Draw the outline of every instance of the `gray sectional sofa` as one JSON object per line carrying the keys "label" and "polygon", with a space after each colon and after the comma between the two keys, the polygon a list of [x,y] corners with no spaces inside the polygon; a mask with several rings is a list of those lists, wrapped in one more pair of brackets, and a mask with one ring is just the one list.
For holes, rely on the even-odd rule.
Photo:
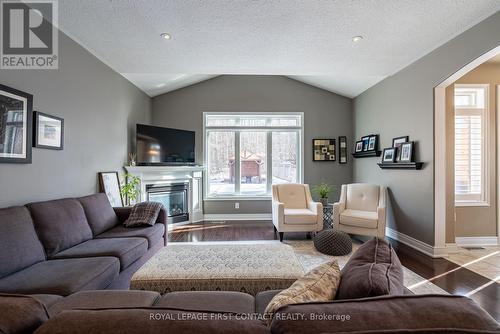
{"label": "gray sectional sofa", "polygon": [[129,216],[130,208],[112,208],[105,194],[100,194],[77,198],[71,198],[34,203],[23,206],[0,209],[0,292],[24,294],[49,294],[65,296],[84,290],[117,289],[128,289],[130,279],[134,272],[162,247],[166,245],[167,215],[165,211],[161,211],[155,225],[150,227],[124,228],[121,223]]}

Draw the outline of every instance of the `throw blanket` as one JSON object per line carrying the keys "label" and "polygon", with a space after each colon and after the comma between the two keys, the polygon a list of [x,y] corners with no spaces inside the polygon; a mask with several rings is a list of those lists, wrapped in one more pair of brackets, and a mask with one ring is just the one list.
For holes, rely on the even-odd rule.
{"label": "throw blanket", "polygon": [[135,227],[148,225],[153,226],[156,221],[160,211],[163,207],[162,203],[154,202],[143,202],[135,205],[131,210],[131,212],[128,218],[124,223],[124,227]]}

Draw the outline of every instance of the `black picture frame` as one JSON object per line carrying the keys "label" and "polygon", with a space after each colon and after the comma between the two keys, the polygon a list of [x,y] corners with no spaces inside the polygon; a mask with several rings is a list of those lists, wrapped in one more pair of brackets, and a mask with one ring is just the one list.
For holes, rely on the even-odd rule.
{"label": "black picture frame", "polygon": [[98,172],[99,186],[99,191],[106,194],[110,203],[114,207],[123,207],[124,203],[122,195],[121,196],[120,185],[119,174],[115,170],[110,172]]}
{"label": "black picture frame", "polygon": [[[0,85],[0,163],[8,163],[31,164],[32,160],[32,140],[33,100],[33,95],[4,85]],[[17,130],[21,129],[22,134],[21,153],[9,152],[4,152],[4,148],[7,131],[9,127]],[[22,114],[22,119],[10,120],[8,113],[12,107],[12,104],[16,104],[16,111],[21,106]]]}
{"label": "black picture frame", "polygon": [[394,147],[398,148],[397,152],[395,153],[397,154],[395,162],[400,160],[401,146],[404,142],[405,143],[409,141],[409,136],[399,136],[401,137],[396,137],[392,139],[392,147]]}
{"label": "black picture frame", "polygon": [[[33,146],[37,148],[57,150],[63,150],[64,146],[64,119],[62,118],[37,111],[32,112],[34,116],[33,137]],[[40,132],[40,117],[42,117],[53,120],[60,123],[60,127],[59,132],[56,128],[56,135],[59,134],[59,145],[49,145],[41,143],[40,138],[41,133]]]}
{"label": "black picture frame", "polygon": [[348,155],[347,144],[347,137],[345,136],[339,136],[338,141],[339,139],[339,163],[342,164],[347,164]]}
{"label": "black picture frame", "polygon": [[370,134],[369,136],[365,136],[361,138],[361,140],[363,143],[363,151],[368,151],[368,148],[369,140],[371,136]]}
{"label": "black picture frame", "polygon": [[330,162],[336,161],[336,139],[313,139],[313,161],[332,161]]}
{"label": "black picture frame", "polygon": [[413,162],[414,148],[414,142],[410,141],[412,142],[407,142],[402,144],[400,150],[401,150],[400,157],[400,162],[407,162],[405,163]]}
{"label": "black picture frame", "polygon": [[369,135],[368,146],[368,147],[366,151],[373,151],[377,150],[378,146],[378,136],[376,135],[371,135],[370,137]]}
{"label": "black picture frame", "polygon": [[[382,158],[382,162],[385,163],[393,163],[395,162],[396,156],[397,148],[393,147],[389,148],[385,148],[383,151]],[[390,154],[390,156],[386,156],[389,154]]]}
{"label": "black picture frame", "polygon": [[363,150],[363,141],[361,140],[359,141],[357,141],[355,145],[355,153],[362,152]]}

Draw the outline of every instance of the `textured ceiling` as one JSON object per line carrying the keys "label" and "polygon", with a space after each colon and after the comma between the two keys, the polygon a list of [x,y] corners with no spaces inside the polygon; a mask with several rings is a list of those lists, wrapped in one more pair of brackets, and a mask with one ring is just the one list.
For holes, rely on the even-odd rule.
{"label": "textured ceiling", "polygon": [[[384,78],[391,75],[500,9],[500,0],[202,0],[59,0],[59,25],[63,31],[151,96],[155,96],[176,89],[222,74],[251,74],[284,75],[350,97],[355,97]],[[173,36],[169,41],[159,38],[161,32],[168,32]],[[358,35],[365,36],[361,42],[353,43],[351,38]]]}

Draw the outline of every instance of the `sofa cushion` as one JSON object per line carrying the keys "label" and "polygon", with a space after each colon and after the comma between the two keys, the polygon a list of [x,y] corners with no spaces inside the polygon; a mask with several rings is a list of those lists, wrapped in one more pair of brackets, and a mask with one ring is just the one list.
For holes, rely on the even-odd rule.
{"label": "sofa cushion", "polygon": [[39,240],[34,228],[30,213],[26,207],[11,207],[13,208],[0,209],[0,278],[1,278],[34,264],[45,260],[45,255],[43,247]]}
{"label": "sofa cushion", "polygon": [[81,291],[73,294],[59,301],[49,308],[49,313],[51,317],[63,311],[75,309],[89,309],[110,308],[129,307],[133,308],[148,307],[153,305],[160,297],[160,293],[149,291],[129,290],[131,291],[115,290],[94,290],[92,291]]}
{"label": "sofa cushion", "polygon": [[163,204],[158,202],[142,202],[135,205],[132,209],[129,216],[123,224],[126,227],[153,226],[156,222],[161,209],[163,208]]}
{"label": "sofa cushion", "polygon": [[110,204],[108,199],[105,193],[100,193],[88,196],[79,198],[78,199],[82,206],[86,215],[87,219],[94,236],[102,233],[114,227],[119,224],[118,218],[115,212]]}
{"label": "sofa cushion", "polygon": [[80,258],[110,256],[117,257],[120,261],[120,266],[122,271],[146,253],[148,248],[147,240],[143,238],[108,238],[106,239],[92,239],[56,254],[52,257],[55,259]]}
{"label": "sofa cushion", "polygon": [[306,192],[304,185],[298,184],[281,184],[277,187],[278,197],[280,202],[284,203],[285,209],[303,209],[308,207]]}
{"label": "sofa cushion", "polygon": [[255,297],[255,312],[259,314],[264,314],[265,310],[270,302],[273,298],[276,295],[282,291],[283,290],[266,290],[268,291],[259,292]]}
{"label": "sofa cushion", "polygon": [[33,295],[29,295],[29,296],[34,298],[41,302],[47,309],[53,305],[57,302],[64,298],[65,297],[59,296],[61,295],[45,294],[31,294]]}
{"label": "sofa cushion", "polygon": [[59,252],[92,238],[92,232],[88,224],[82,205],[75,199],[63,199],[51,201],[28,204],[34,221],[35,228],[49,258]]}
{"label": "sofa cushion", "polygon": [[42,303],[36,299],[29,296],[22,295],[0,294],[0,333],[5,334],[11,334],[32,333],[49,318],[46,309]]}
{"label": "sofa cushion", "polygon": [[403,283],[403,268],[395,252],[392,247],[387,241],[376,238],[374,238],[362,244],[359,248],[351,257],[342,270],[342,276],[336,299],[348,299],[369,297],[389,294],[394,295],[404,294],[405,289]]}
{"label": "sofa cushion", "polygon": [[316,224],[317,222],[317,215],[312,211],[308,209],[284,209],[285,220],[285,224]]}
{"label": "sofa cushion", "polygon": [[341,213],[340,218],[340,224],[347,225],[357,227],[370,228],[375,229],[378,225],[378,212],[362,211],[358,210],[346,209]]}
{"label": "sofa cushion", "polygon": [[268,316],[267,321],[271,321],[271,316],[280,308],[287,305],[301,303],[310,302],[329,301],[334,299],[340,280],[340,269],[336,260],[321,264],[310,271],[296,281],[288,288],[275,295],[266,308],[264,314]]}
{"label": "sofa cushion", "polygon": [[99,257],[97,258],[84,258],[53,260],[41,262],[4,278],[0,279],[0,291],[24,294],[54,294],[64,296],[74,293],[81,290],[93,290],[106,288],[112,281],[118,277],[119,271],[119,260],[113,257]]}
{"label": "sofa cushion", "polygon": [[[388,296],[351,300],[342,300],[324,303],[317,303],[290,305],[280,309],[271,324],[272,334],[297,333],[303,334],[314,333],[413,333],[493,333],[500,330],[499,324],[488,314],[468,298],[460,296],[442,295],[407,295],[403,296]],[[302,321],[297,321],[297,315],[301,316]]]}
{"label": "sofa cushion", "polygon": [[221,312],[244,313],[253,313],[255,310],[255,301],[254,297],[248,294],[240,292],[222,291],[185,291],[181,292],[173,292],[163,295],[159,301],[155,305],[154,307],[187,309],[193,311],[208,311]]}
{"label": "sofa cushion", "polygon": [[152,226],[128,228],[120,225],[115,227],[110,230],[96,236],[95,238],[122,238],[139,237],[146,238],[148,242],[148,248],[150,249],[159,242],[163,242],[163,238],[165,233],[165,225],[158,223]]}
{"label": "sofa cushion", "polygon": [[125,309],[85,310],[73,310],[62,312],[52,318],[39,328],[36,334],[48,334],[61,333],[84,334],[92,333],[107,334],[119,333],[136,334],[153,334],[162,333],[191,334],[195,333],[200,334],[271,334],[261,320],[248,319],[215,312],[195,312],[155,308],[143,308]]}
{"label": "sofa cushion", "polygon": [[346,205],[346,209],[369,211],[376,212],[379,202],[380,188],[378,185],[364,184],[358,183],[360,184],[351,184],[347,186],[347,195],[346,193],[347,200]]}

